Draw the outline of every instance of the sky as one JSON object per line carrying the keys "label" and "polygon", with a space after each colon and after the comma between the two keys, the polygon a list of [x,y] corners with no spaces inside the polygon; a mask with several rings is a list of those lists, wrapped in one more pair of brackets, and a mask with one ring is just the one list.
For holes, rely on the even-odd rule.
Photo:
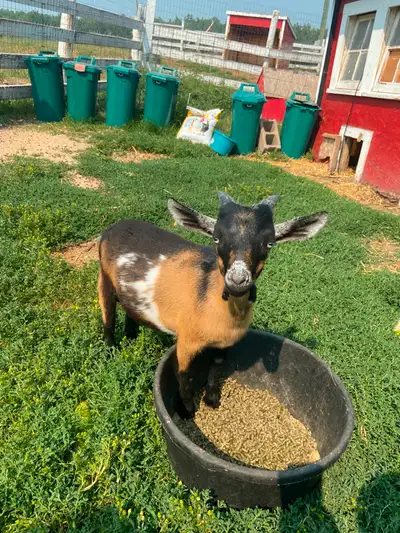
{"label": "sky", "polygon": [[[300,2],[297,0],[278,0],[275,2],[269,0],[157,0],[156,9],[156,15],[165,19],[172,19],[176,16],[181,17],[184,15],[191,14],[195,17],[204,18],[210,18],[215,16],[224,21],[226,20],[226,10],[247,12],[266,13],[272,13],[273,9],[278,9],[282,15],[286,15],[294,22],[305,23],[309,22],[314,26],[318,26],[321,18],[323,6],[323,0],[303,0]],[[78,0],[78,1],[111,11],[131,15],[135,13],[136,0]],[[141,4],[147,1],[141,0]]]}
{"label": "sky", "polygon": [[[297,0],[252,0],[157,0],[156,7],[156,15],[166,20],[173,19],[177,16],[181,18],[189,14],[201,18],[209,18],[216,17],[225,22],[226,18],[226,10],[270,14],[275,9],[279,10],[281,15],[288,16],[293,23],[309,23],[314,26],[318,27],[320,23],[324,0],[302,0],[301,3]],[[136,3],[146,3],[148,0],[77,0],[78,2],[129,16],[135,16],[136,10]],[[32,9],[11,0],[0,0],[0,8],[28,10]],[[51,0],[44,0],[43,5],[51,5]]]}

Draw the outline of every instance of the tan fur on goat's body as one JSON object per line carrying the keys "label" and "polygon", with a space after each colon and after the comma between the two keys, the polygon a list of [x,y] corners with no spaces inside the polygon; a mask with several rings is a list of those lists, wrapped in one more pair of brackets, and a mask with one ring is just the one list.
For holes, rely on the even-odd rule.
{"label": "tan fur on goat's body", "polygon": [[[208,273],[208,286],[203,298],[199,298],[199,288],[202,272],[199,266],[200,252],[194,247],[172,254],[159,262],[152,261],[149,268],[160,267],[154,283],[153,304],[157,307],[159,320],[164,330],[169,330],[177,335],[177,352],[179,369],[182,373],[187,370],[193,357],[207,347],[225,348],[231,346],[237,342],[247,333],[252,317],[252,306],[248,300],[248,294],[239,298],[232,297],[227,301],[223,300],[224,279],[217,267]],[[99,298],[105,324],[109,323],[109,301],[116,297],[133,319],[146,324],[157,329],[161,329],[147,320],[134,304],[125,304],[126,296],[121,279],[122,267],[118,267],[115,252],[108,240],[103,240],[100,245]],[[137,273],[142,277],[146,276],[146,271]]]}
{"label": "tan fur on goat's body", "polygon": [[[240,340],[245,334],[250,324],[252,317],[252,306],[248,301],[248,294],[240,298],[231,297],[227,302],[222,299],[222,294],[224,287],[224,279],[217,268],[210,273],[209,286],[203,300],[199,300],[198,295],[199,276],[198,255],[193,249],[178,254],[165,261],[161,268],[159,277],[156,284],[155,299],[157,303],[161,320],[166,327],[175,332],[178,338],[178,350],[179,370],[184,371],[189,366],[191,357],[207,347],[225,348],[231,346]],[[182,269],[178,268],[178,264],[182,264]]]}

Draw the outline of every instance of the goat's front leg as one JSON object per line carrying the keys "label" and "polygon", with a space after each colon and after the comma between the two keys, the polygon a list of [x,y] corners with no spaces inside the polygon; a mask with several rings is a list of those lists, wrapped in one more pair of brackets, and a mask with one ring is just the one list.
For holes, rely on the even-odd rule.
{"label": "goat's front leg", "polygon": [[215,349],[210,363],[210,367],[209,371],[207,384],[204,397],[204,402],[209,406],[213,408],[219,407],[220,403],[220,386],[221,368],[226,356],[227,350],[226,348],[222,349]]}
{"label": "goat's front leg", "polygon": [[181,339],[178,336],[177,347],[178,375],[179,387],[179,391],[182,402],[187,413],[183,413],[185,417],[193,417],[195,412],[193,380],[189,372],[190,366],[194,358],[201,350],[198,344]]}

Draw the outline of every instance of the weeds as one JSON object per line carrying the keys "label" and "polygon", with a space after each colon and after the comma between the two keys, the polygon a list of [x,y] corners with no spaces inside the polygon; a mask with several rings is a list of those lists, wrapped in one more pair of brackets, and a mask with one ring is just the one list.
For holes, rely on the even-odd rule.
{"label": "weeds", "polygon": [[[219,158],[205,148],[176,141],[175,129],[157,130],[136,123],[120,130],[109,130],[96,122],[89,127],[95,146],[80,157],[76,172],[102,180],[103,189],[79,189],[64,181],[64,166],[25,157],[1,166],[0,256],[0,529],[7,533],[35,532],[104,533],[143,531],[218,533],[242,531],[270,533],[350,533],[375,531],[393,533],[398,523],[399,495],[398,455],[400,394],[399,337],[392,331],[400,316],[400,277],[384,270],[365,274],[361,265],[366,261],[365,239],[383,238],[399,241],[399,218],[359,206],[308,180],[292,176],[276,168],[238,158]],[[329,225],[320,236],[309,242],[283,245],[273,250],[260,284],[253,326],[275,331],[312,347],[343,380],[354,402],[357,424],[351,444],[342,459],[326,474],[321,488],[284,510],[234,510],[212,500],[212,494],[187,490],[173,473],[153,405],[152,386],[156,364],[173,340],[144,329],[133,344],[122,339],[122,315],[118,320],[117,332],[122,348],[109,352],[100,339],[100,314],[97,299],[95,262],[77,270],[51,253],[70,244],[93,239],[107,226],[123,218],[134,217],[150,221],[205,245],[208,238],[173,227],[165,206],[169,193],[212,216],[218,209],[216,191],[223,189],[247,204],[271,193],[281,193],[282,199],[276,210],[276,221],[325,209],[330,213]],[[134,164],[117,162],[108,156],[112,151],[125,150],[132,146],[173,156]],[[206,105],[206,96],[200,88],[196,94],[199,107]],[[210,107],[221,103],[209,97]]]}

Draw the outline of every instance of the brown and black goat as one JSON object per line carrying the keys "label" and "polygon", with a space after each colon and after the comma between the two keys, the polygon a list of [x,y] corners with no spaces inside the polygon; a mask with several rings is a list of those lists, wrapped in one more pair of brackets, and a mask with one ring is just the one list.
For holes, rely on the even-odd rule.
{"label": "brown and black goat", "polygon": [[[168,203],[169,210],[176,222],[191,230],[199,231],[213,239],[215,246],[200,246],[153,225],[139,220],[124,220],[112,226],[102,234],[99,245],[100,267],[98,288],[106,342],[114,346],[115,313],[117,300],[126,311],[125,335],[131,338],[136,335],[138,322],[177,336],[177,354],[180,394],[184,405],[190,416],[195,411],[188,369],[194,357],[206,348],[225,349],[236,343],[246,334],[251,322],[256,280],[260,276],[271,247],[282,242],[305,240],[317,234],[327,222],[327,212],[320,212],[274,225],[272,209],[280,196],[272,196],[251,207],[239,205],[226,193],[219,193],[220,209],[217,219],[210,218],[172,199]],[[219,403],[214,370],[209,377],[209,385],[206,392],[206,401],[214,407]],[[215,362],[222,363],[219,355]]]}

